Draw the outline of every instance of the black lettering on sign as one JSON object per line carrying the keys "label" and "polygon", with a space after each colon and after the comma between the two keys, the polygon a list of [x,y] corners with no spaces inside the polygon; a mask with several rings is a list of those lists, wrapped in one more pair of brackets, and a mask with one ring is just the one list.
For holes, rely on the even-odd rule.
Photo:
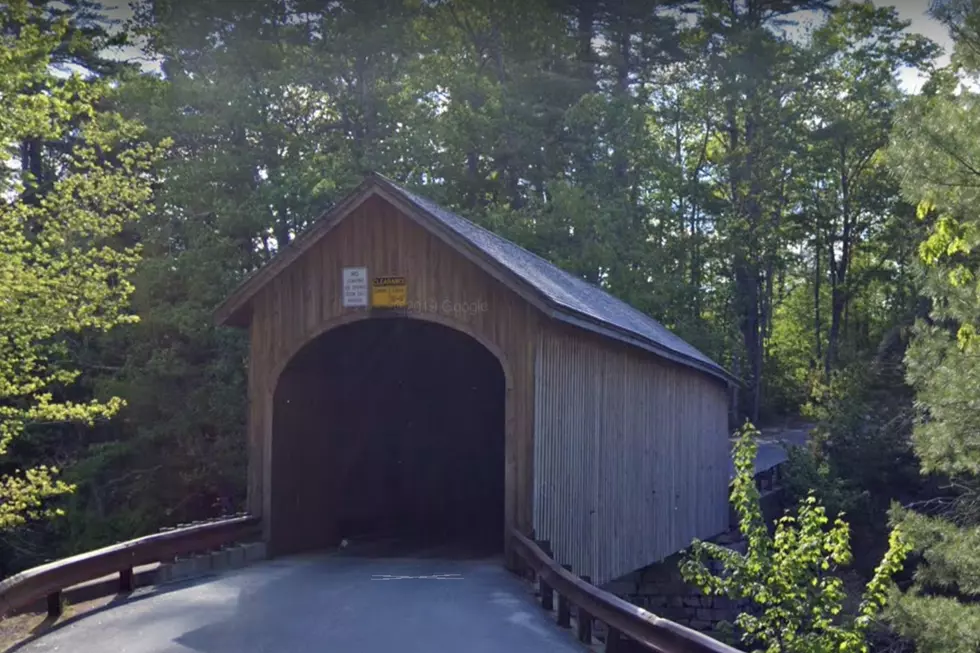
{"label": "black lettering on sign", "polygon": [[382,277],[375,277],[373,280],[373,285],[378,286],[398,286],[405,285],[406,281],[404,276],[384,276]]}

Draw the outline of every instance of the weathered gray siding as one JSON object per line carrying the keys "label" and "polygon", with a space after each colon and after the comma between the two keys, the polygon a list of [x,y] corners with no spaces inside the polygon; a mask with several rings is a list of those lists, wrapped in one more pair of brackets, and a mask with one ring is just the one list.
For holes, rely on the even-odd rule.
{"label": "weathered gray siding", "polygon": [[534,452],[534,525],[536,538],[550,540],[556,559],[599,584],[657,561],[686,547],[694,537],[706,538],[724,531],[728,520],[727,487],[728,483],[727,396],[724,386],[707,375],[561,325],[550,324],[542,330],[536,360]]}

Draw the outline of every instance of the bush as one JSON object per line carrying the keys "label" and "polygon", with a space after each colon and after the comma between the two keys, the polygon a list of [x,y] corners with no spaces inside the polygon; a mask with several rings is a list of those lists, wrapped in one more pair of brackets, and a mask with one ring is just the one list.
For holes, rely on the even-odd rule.
{"label": "bush", "polygon": [[[749,424],[740,431],[735,448],[736,475],[731,494],[731,501],[739,518],[739,529],[746,541],[746,552],[742,554],[717,544],[695,541],[680,568],[685,580],[698,586],[705,594],[726,597],[739,604],[752,606],[737,616],[735,623],[743,643],[770,653],[818,653],[868,651],[867,639],[869,628],[886,603],[891,579],[901,568],[909,549],[900,530],[894,529],[889,538],[889,547],[866,587],[859,605],[853,614],[847,614],[845,607],[848,596],[840,570],[852,562],[848,524],[838,516],[831,525],[825,509],[812,494],[799,504],[796,517],[788,514],[777,521],[774,533],[770,533],[764,521],[754,477],[757,431]],[[721,573],[712,572],[712,562],[721,563]]]}

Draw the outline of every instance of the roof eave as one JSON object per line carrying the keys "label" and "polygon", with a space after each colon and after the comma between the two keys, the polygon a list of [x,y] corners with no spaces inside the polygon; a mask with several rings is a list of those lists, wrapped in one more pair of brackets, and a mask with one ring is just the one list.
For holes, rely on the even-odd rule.
{"label": "roof eave", "polygon": [[708,374],[723,382],[727,385],[739,385],[738,379],[724,368],[709,365],[697,359],[689,357],[606,324],[601,324],[584,315],[561,306],[555,305],[551,314],[554,319],[620,342],[643,349],[664,359]]}

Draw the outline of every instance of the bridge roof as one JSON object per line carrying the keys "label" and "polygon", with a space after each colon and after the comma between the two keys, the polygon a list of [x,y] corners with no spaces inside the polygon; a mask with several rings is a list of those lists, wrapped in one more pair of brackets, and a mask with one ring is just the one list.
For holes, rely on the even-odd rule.
{"label": "bridge roof", "polygon": [[665,358],[710,374],[726,382],[735,382],[734,377],[722,367],[651,317],[586,281],[565,271],[514,243],[408,190],[380,174],[372,173],[348,196],[318,220],[313,226],[283,249],[273,260],[250,276],[216,309],[215,318],[218,323],[240,326],[248,325],[250,298],[365,200],[374,195],[380,195],[489,272],[510,288],[555,319],[645,349]]}

